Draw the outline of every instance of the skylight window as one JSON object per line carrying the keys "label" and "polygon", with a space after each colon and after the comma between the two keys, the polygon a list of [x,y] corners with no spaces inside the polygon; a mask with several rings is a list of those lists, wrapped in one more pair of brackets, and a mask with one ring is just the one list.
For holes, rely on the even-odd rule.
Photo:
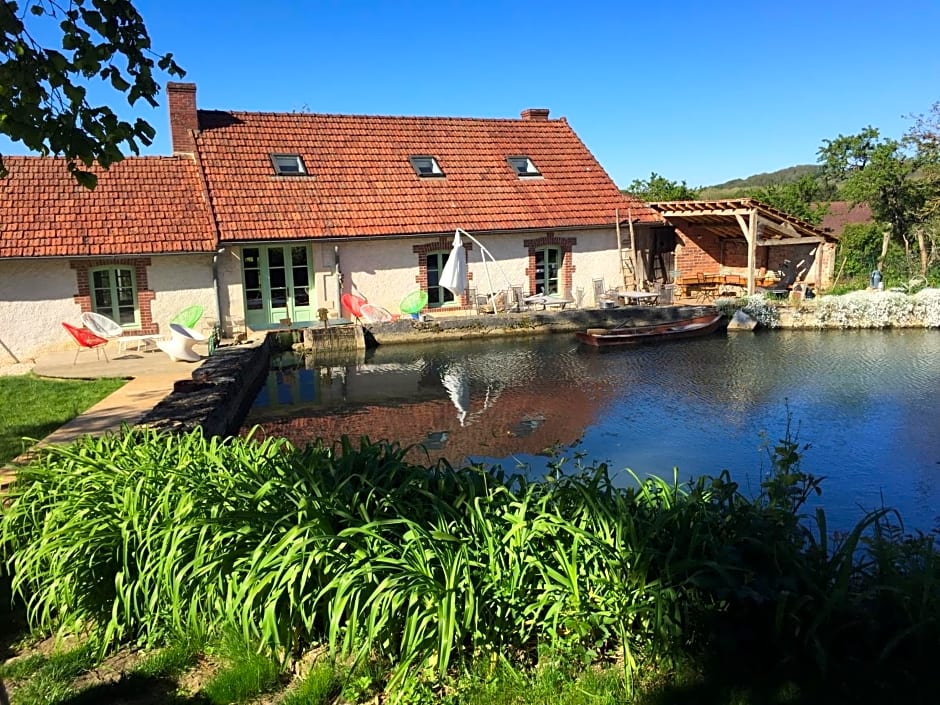
{"label": "skylight window", "polygon": [[437,177],[444,177],[445,175],[434,156],[410,156],[409,160],[417,175],[422,178]]}
{"label": "skylight window", "polygon": [[304,163],[300,155],[296,154],[271,154],[271,160],[277,175],[303,175],[307,174]]}
{"label": "skylight window", "polygon": [[519,177],[523,177],[542,176],[529,157],[525,156],[511,156],[506,159]]}

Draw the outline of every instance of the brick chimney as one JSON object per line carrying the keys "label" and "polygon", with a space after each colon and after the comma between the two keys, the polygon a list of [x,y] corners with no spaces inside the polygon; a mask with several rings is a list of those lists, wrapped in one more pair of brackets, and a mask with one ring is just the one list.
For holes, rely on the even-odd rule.
{"label": "brick chimney", "polygon": [[195,135],[198,131],[198,123],[196,103],[196,85],[192,83],[168,82],[166,88],[168,103],[172,148],[174,154],[184,153],[189,154],[195,154]]}
{"label": "brick chimney", "polygon": [[542,108],[530,108],[522,111],[520,117],[524,120],[537,121],[548,121],[550,110]]}

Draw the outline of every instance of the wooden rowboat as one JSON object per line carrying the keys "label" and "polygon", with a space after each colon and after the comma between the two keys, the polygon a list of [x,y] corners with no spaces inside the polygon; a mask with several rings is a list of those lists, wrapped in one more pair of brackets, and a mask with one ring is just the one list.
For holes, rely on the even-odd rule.
{"label": "wooden rowboat", "polygon": [[692,318],[642,326],[608,328],[590,328],[583,332],[576,333],[577,340],[587,345],[598,347],[634,345],[709,335],[722,327],[722,314],[710,314]]}

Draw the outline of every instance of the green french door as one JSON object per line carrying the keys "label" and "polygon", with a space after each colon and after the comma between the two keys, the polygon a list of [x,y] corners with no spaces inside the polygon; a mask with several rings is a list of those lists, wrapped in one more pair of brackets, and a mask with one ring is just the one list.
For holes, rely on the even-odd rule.
{"label": "green french door", "polygon": [[293,322],[313,320],[313,310],[311,301],[312,277],[309,249],[306,245],[272,245],[242,248],[242,267],[245,302],[245,319],[248,326],[262,327],[279,324],[283,319],[290,318]]}

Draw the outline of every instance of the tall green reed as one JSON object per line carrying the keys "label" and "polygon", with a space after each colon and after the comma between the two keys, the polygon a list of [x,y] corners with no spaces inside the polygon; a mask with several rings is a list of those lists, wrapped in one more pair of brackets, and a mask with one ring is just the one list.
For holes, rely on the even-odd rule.
{"label": "tall green reed", "polygon": [[[339,657],[384,658],[396,666],[392,684],[400,686],[409,670],[433,668],[440,676],[471,663],[534,665],[548,653],[563,653],[570,662],[621,661],[628,692],[641,665],[650,658],[671,661],[690,653],[709,653],[721,640],[762,645],[756,655],[797,668],[809,662],[821,674],[832,673],[832,655],[861,655],[854,645],[881,638],[880,657],[892,662],[936,635],[938,558],[931,540],[902,539],[887,530],[882,513],[870,515],[842,539],[831,541],[821,511],[814,531],[801,512],[820,481],[798,468],[805,448],[788,434],[771,449],[772,466],[757,498],[745,498],[727,473],[686,483],[656,479],[615,482],[606,466],[555,461],[544,479],[534,480],[493,468],[412,465],[403,446],[344,438],[335,448],[318,442],[298,449],[283,440],[207,439],[197,432],[176,437],[142,429],[45,451],[12,487],[0,534],[4,556],[35,627],[97,630],[103,650],[128,641],[160,643],[171,635],[236,628],[246,641],[286,661],[315,643],[326,642]],[[891,616],[893,627],[866,631],[863,618],[871,608]]]}

